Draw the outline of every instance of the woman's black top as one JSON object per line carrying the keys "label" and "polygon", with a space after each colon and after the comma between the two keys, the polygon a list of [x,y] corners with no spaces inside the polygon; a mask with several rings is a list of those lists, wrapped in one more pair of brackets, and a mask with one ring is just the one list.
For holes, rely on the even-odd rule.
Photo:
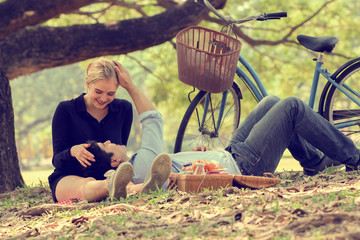
{"label": "woman's black top", "polygon": [[[78,161],[78,160],[70,155],[70,148],[75,145],[86,143],[90,140],[101,142],[109,140],[113,143],[122,145],[126,145],[130,133],[133,116],[132,106],[129,101],[121,99],[114,99],[109,105],[108,113],[104,119],[99,122],[87,112],[84,99],[84,93],[77,98],[59,103],[53,117],[52,126],[53,156],[52,163],[55,168],[54,172],[49,177],[49,183],[54,195],[57,182],[63,177],[69,175],[73,175],[82,176],[84,168]],[[106,178],[102,177],[99,181]]]}

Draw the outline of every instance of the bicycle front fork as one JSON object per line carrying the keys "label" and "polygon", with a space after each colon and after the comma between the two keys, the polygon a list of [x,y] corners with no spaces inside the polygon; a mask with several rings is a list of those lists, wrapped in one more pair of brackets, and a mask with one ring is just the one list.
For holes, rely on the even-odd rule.
{"label": "bicycle front fork", "polygon": [[[207,93],[205,97],[204,110],[204,111],[202,119],[199,129],[199,131],[203,133],[201,134],[206,134],[210,136],[211,138],[215,138],[218,137],[218,131],[220,127],[223,116],[227,98],[228,92],[229,91],[225,91],[221,94],[223,94],[219,111],[219,114],[216,120],[215,111],[214,107],[212,104],[211,97],[211,93]],[[212,121],[214,126],[214,132],[208,130],[204,128],[204,125],[207,118],[207,114],[209,113],[209,107]],[[215,106],[216,109],[218,107],[216,106]]]}

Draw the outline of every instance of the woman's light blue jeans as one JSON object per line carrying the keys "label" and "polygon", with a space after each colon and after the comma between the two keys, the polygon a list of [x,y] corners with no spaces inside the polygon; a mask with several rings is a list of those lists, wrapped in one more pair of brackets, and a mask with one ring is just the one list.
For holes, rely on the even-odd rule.
{"label": "woman's light blue jeans", "polygon": [[359,155],[359,151],[350,139],[340,132],[329,122],[313,110],[298,98],[292,97],[281,100],[273,96],[269,96],[264,98],[254,109],[235,132],[229,146],[225,149],[231,152],[240,169],[244,175],[256,175],[261,176],[265,172],[274,172],[285,150],[287,147],[295,159],[297,159],[302,167],[310,168],[319,164],[324,154],[330,158],[341,163],[352,166],[358,165]]}

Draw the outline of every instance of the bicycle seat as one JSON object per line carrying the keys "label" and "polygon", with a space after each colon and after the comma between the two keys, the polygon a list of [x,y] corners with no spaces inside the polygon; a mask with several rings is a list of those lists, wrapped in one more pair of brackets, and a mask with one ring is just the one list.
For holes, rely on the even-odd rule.
{"label": "bicycle seat", "polygon": [[316,52],[326,52],[330,53],[334,48],[336,44],[339,40],[337,37],[331,36],[318,37],[314,37],[303,35],[299,35],[298,34],[297,39],[301,45],[308,49],[312,50]]}

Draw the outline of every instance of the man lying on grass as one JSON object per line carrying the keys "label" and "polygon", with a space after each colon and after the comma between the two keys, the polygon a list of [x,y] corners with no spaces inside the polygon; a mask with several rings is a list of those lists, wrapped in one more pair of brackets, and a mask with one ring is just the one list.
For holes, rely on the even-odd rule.
{"label": "man lying on grass", "polygon": [[[314,175],[325,169],[336,165],[345,164],[347,171],[357,170],[359,163],[359,151],[353,142],[326,120],[297,98],[292,97],[282,100],[271,96],[263,99],[255,108],[235,132],[229,146],[221,150],[211,150],[203,145],[190,152],[182,152],[174,154],[157,154],[163,145],[162,130],[163,126],[161,116],[157,111],[148,111],[140,115],[143,131],[141,149],[130,158],[126,153],[126,148],[109,142],[97,144],[104,152],[116,155],[120,162],[130,162],[134,170],[134,175],[131,181],[119,181],[118,185],[121,190],[130,183],[128,190],[148,192],[164,185],[171,171],[177,173],[181,171],[182,166],[186,163],[201,159],[209,161],[215,160],[230,174],[237,174],[261,176],[266,172],[274,173],[285,149],[288,148],[294,158],[298,160],[304,169],[304,174]],[[147,180],[143,179],[146,175],[150,176]],[[156,164],[158,160],[162,164]],[[125,196],[126,192],[121,194]]]}

